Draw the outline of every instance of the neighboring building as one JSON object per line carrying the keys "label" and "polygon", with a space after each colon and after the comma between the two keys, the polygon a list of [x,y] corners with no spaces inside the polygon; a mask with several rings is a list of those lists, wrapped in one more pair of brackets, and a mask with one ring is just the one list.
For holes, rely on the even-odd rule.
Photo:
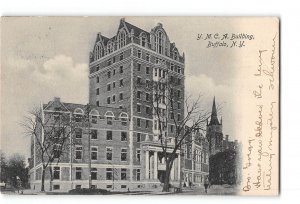
{"label": "neighboring building", "polygon": [[192,136],[185,139],[187,140],[187,144],[183,145],[184,154],[183,175],[183,186],[198,185],[203,185],[205,179],[209,174],[209,147],[207,138],[198,130],[191,135]]}
{"label": "neighboring building", "polygon": [[[121,19],[116,35],[110,38],[103,36],[100,32],[97,36],[93,50],[90,54],[89,77],[89,102],[91,110],[90,114],[95,120],[91,124],[91,135],[97,135],[96,139],[91,139],[91,154],[96,155],[92,162],[93,187],[109,189],[131,189],[147,187],[156,187],[163,182],[166,168],[161,146],[158,137],[159,133],[157,117],[153,113],[153,99],[154,91],[151,83],[170,79],[174,85],[172,91],[176,98],[176,109],[170,114],[163,103],[158,104],[162,114],[181,120],[184,116],[184,81],[185,61],[184,54],[180,55],[174,43],[170,42],[168,36],[160,23],[149,32],[143,30]],[[73,150],[57,164],[55,169],[57,177],[53,184],[57,190],[68,190],[73,188],[88,187],[88,160],[87,138],[88,132],[83,124],[80,139],[82,144],[75,146]],[[193,141],[191,147],[193,154],[186,158],[182,158],[179,149],[171,172],[171,184],[178,184],[181,170],[193,175],[191,181],[197,183],[202,182],[200,176],[208,173],[207,149],[203,146],[207,144],[203,139]],[[43,106],[43,113],[47,115],[58,108],[72,117],[86,112],[87,106],[79,104],[64,103],[57,99]],[[32,153],[31,178],[31,186],[37,188],[40,178],[40,166],[33,146]],[[174,125],[170,121],[163,133],[169,140],[170,147],[168,151],[172,152]],[[80,159],[76,159],[76,155],[82,155]],[[35,142],[33,138],[32,147]]]}
{"label": "neighboring building", "polygon": [[229,141],[229,135],[226,134],[225,141],[223,137],[222,124],[222,117],[219,123],[215,100],[215,96],[213,100],[212,110],[209,123],[207,119],[207,127],[206,136],[209,142],[209,150],[210,154],[209,161],[209,177],[211,184],[235,184],[239,183],[240,179],[241,172],[239,162],[240,164],[240,145],[237,140],[233,141]]}

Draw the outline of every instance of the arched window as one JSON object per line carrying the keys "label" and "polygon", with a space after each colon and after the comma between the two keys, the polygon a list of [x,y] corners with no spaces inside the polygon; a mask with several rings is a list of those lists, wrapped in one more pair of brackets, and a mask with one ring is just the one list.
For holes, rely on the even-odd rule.
{"label": "arched window", "polygon": [[146,33],[141,33],[140,38],[140,45],[144,47],[146,47],[147,42],[147,38],[145,34]]}
{"label": "arched window", "polygon": [[114,50],[113,42],[109,41],[107,45],[107,52],[108,54],[113,52]]}
{"label": "arched window", "polygon": [[119,36],[118,34],[117,41],[118,49],[125,46],[126,44],[126,33],[123,29],[121,32],[120,30]]}
{"label": "arched window", "polygon": [[98,111],[94,109],[90,111],[90,115],[93,116],[99,116],[100,115]]}
{"label": "arched window", "polygon": [[178,52],[176,51],[174,51],[174,60],[177,60],[178,58]]}
{"label": "arched window", "polygon": [[104,56],[104,50],[102,45],[101,44],[97,44],[95,48],[94,56],[95,60],[97,60]]}
{"label": "arched window", "polygon": [[105,115],[107,122],[108,125],[112,125],[113,119],[115,117],[112,111],[107,111],[105,114]]}
{"label": "arched window", "polygon": [[81,108],[76,108],[74,111],[74,118],[76,122],[81,122],[83,120],[84,112]]}
{"label": "arched window", "polygon": [[119,116],[120,121],[121,119],[121,124],[124,126],[128,125],[127,124],[128,118],[128,114],[124,112],[122,112]]}
{"label": "arched window", "polygon": [[160,54],[164,54],[165,46],[165,34],[161,31],[157,31],[156,35],[155,36],[155,41],[156,51]]}

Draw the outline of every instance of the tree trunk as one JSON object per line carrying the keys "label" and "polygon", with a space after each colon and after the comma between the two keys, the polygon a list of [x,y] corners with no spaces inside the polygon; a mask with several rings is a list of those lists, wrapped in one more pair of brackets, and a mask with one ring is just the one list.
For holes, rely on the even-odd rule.
{"label": "tree trunk", "polygon": [[42,168],[42,174],[41,187],[41,192],[44,192],[45,190],[44,186],[45,182],[45,170],[46,170],[44,166]]}
{"label": "tree trunk", "polygon": [[49,188],[51,192],[52,190],[52,188],[53,184],[52,186],[53,182],[53,175],[52,166],[49,167],[50,177],[50,188]]}
{"label": "tree trunk", "polygon": [[170,188],[170,173],[172,169],[173,161],[174,160],[168,161],[166,158],[166,170],[164,182],[163,188],[163,192],[169,192]]}

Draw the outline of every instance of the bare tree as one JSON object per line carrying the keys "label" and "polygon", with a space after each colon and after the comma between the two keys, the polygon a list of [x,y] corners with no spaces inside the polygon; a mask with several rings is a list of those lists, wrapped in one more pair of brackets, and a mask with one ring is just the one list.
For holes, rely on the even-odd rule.
{"label": "bare tree", "polygon": [[45,178],[47,166],[49,168],[50,178],[50,190],[52,190],[53,172],[52,168],[52,164],[54,163],[58,164],[65,154],[69,151],[71,147],[71,143],[70,138],[74,130],[74,126],[69,113],[63,112],[59,110],[56,110],[50,113],[44,114],[42,107],[36,107],[31,111],[29,111],[24,120],[21,124],[25,129],[25,133],[30,136],[34,138],[36,146],[36,152],[37,164],[41,163],[42,170],[41,181],[41,191],[45,191]]}
{"label": "bare tree", "polygon": [[[158,138],[162,151],[163,156],[165,159],[166,167],[163,191],[168,192],[170,185],[170,173],[172,169],[174,161],[178,154],[177,150],[181,151],[182,145],[187,144],[192,142],[191,134],[199,130],[206,131],[206,122],[209,116],[209,111],[205,110],[201,105],[202,96],[200,95],[196,98],[189,96],[184,96],[183,80],[175,77],[163,70],[161,70],[160,77],[156,77],[156,79],[143,83],[140,79],[135,82],[136,86],[134,92],[137,93],[137,90],[142,87],[154,94],[150,98],[153,114],[153,119],[157,121],[157,130]],[[173,127],[171,133],[168,129],[171,124]],[[180,176],[180,183],[181,181],[181,174]]]}

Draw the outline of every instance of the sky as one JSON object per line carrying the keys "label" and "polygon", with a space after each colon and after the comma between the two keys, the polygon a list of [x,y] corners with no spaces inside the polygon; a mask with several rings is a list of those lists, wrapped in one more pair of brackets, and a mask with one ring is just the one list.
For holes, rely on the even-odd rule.
{"label": "sky", "polygon": [[[121,17],[8,17],[2,18],[1,31],[1,148],[6,154],[19,153],[29,157],[30,149],[30,138],[24,134],[24,130],[20,125],[28,111],[40,103],[45,103],[57,96],[64,102],[82,103],[86,104],[88,100],[88,67],[89,53],[92,49],[98,32],[105,36],[110,37],[115,36]],[[236,52],[225,52],[221,49],[208,49],[204,47],[207,44],[196,40],[198,33],[234,32],[235,28],[234,20],[224,22],[222,18],[198,18],[138,17],[125,17],[125,21],[150,32],[160,21],[166,31],[171,42],[175,42],[180,53],[185,53],[186,92],[193,96],[203,95],[203,107],[210,111],[214,95],[217,104],[220,108],[219,115],[223,117],[223,135],[229,134],[230,139],[237,137],[234,133],[235,123],[234,95],[235,74],[239,67],[235,64]]]}

